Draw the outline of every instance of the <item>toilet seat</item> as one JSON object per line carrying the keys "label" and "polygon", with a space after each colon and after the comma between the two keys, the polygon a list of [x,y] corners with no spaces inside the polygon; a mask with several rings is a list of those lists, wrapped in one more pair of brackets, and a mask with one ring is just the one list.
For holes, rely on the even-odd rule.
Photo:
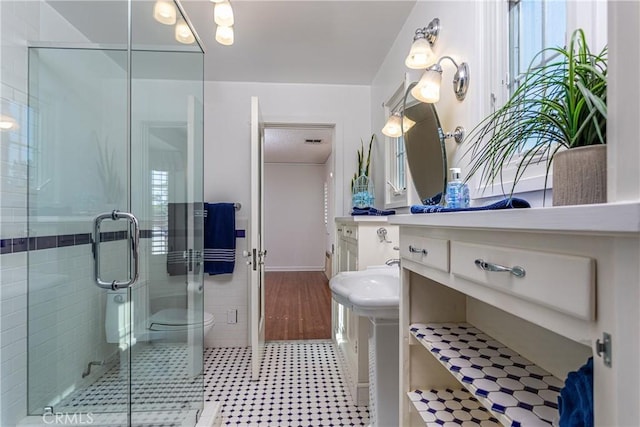
{"label": "toilet seat", "polygon": [[149,320],[148,329],[151,331],[166,331],[185,330],[191,328],[201,327],[206,328],[214,324],[214,317],[211,313],[205,312],[203,314],[203,323],[198,322],[189,324],[187,321],[188,310],[180,308],[170,308],[161,310],[150,316]]}

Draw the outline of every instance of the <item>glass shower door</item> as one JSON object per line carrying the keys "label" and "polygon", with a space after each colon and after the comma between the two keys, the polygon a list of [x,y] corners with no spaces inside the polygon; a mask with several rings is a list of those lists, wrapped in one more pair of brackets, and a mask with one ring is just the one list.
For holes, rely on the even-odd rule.
{"label": "glass shower door", "polygon": [[126,422],[129,405],[129,369],[124,369],[132,346],[130,316],[132,308],[129,289],[113,291],[97,287],[94,276],[95,256],[101,267],[96,273],[107,283],[126,280],[132,269],[130,227],[127,221],[104,220],[97,235],[93,235],[94,217],[114,210],[129,211],[128,143],[127,132],[127,52],[122,50],[32,48],[29,55],[29,213],[28,292],[28,414],[41,414],[45,422],[55,419],[52,414],[68,414],[69,419],[86,422],[98,413],[113,413],[115,422]]}

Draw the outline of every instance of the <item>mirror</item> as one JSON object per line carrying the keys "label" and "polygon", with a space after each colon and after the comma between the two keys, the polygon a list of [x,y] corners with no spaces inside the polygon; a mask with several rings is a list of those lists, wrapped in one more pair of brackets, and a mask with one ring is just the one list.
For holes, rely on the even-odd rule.
{"label": "mirror", "polygon": [[[407,105],[407,100],[410,95],[410,91],[417,83],[410,84],[405,93],[403,104],[404,115],[415,122],[414,126],[409,129],[404,135],[405,146],[408,166],[413,180],[414,186],[422,203],[425,199],[430,198],[441,192],[443,196],[446,192],[447,178],[447,161],[444,140],[444,135],[441,128],[435,105],[426,103],[418,102]],[[444,197],[442,197],[439,204],[444,204]]]}

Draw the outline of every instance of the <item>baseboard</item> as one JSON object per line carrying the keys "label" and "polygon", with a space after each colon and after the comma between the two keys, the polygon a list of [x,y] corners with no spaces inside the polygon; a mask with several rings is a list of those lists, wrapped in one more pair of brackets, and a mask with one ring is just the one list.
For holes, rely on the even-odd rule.
{"label": "baseboard", "polygon": [[265,272],[278,272],[299,271],[323,271],[325,270],[324,266],[274,266],[270,267],[265,267]]}

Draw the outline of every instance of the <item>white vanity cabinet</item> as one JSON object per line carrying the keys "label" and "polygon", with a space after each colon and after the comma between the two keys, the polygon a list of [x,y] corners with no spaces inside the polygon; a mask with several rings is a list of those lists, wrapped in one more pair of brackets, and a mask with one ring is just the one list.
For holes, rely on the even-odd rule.
{"label": "white vanity cabinet", "polygon": [[396,216],[391,222],[400,225],[401,285],[400,322],[400,426],[421,425],[437,421],[484,421],[486,425],[547,425],[558,421],[557,398],[568,372],[576,370],[593,355],[595,426],[638,425],[640,391],[640,204],[629,203],[486,212],[470,212]]}
{"label": "white vanity cabinet", "polygon": [[[336,247],[334,259],[334,274],[344,271],[351,271],[362,270],[373,265],[380,265],[393,258],[399,258],[399,251],[392,249],[398,246],[398,226],[389,224],[386,217],[361,216],[336,218]],[[369,383],[368,338],[370,329],[370,322],[368,318],[356,315],[350,310],[332,300],[332,336],[339,350],[348,379],[349,388],[354,401],[361,405],[367,405],[369,397],[368,387]],[[386,241],[382,241],[378,233],[381,228],[386,230]]]}

